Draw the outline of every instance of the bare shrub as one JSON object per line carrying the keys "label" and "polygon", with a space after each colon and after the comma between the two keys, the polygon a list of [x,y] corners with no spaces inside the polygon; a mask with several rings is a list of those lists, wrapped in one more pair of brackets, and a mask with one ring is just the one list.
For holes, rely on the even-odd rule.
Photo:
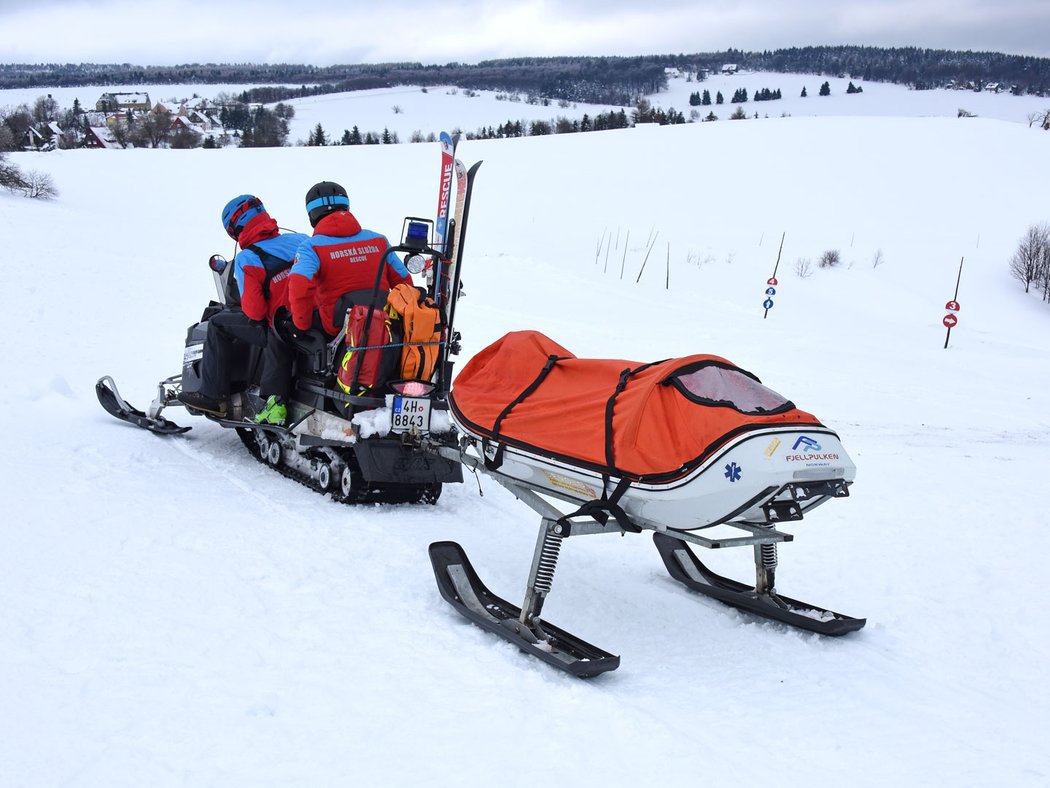
{"label": "bare shrub", "polygon": [[687,264],[692,265],[698,268],[708,264],[712,263],[716,260],[713,255],[709,254],[705,256],[701,256],[701,253],[694,250],[689,250],[686,255],[686,260]]}
{"label": "bare shrub", "polygon": [[821,254],[819,261],[819,266],[822,268],[826,268],[838,266],[841,262],[841,257],[838,250],[827,250]]}
{"label": "bare shrub", "polygon": [[192,129],[180,126],[172,134],[170,140],[170,146],[174,149],[190,149],[200,147],[203,141],[203,136],[199,133]]}
{"label": "bare shrub", "polygon": [[24,184],[22,191],[24,195],[31,198],[49,200],[58,196],[58,192],[50,175],[49,174],[31,170],[26,173],[24,177]]}
{"label": "bare shrub", "polygon": [[798,277],[804,279],[812,275],[813,271],[811,261],[807,258],[798,258],[795,263],[794,270]]}
{"label": "bare shrub", "polygon": [[20,192],[27,197],[41,199],[51,199],[57,196],[58,192],[49,174],[35,171],[23,172],[16,166],[0,156],[0,187],[12,192]]}
{"label": "bare shrub", "polygon": [[875,268],[879,267],[885,260],[884,259],[883,251],[881,249],[877,249],[873,256],[872,261],[872,267]]}
{"label": "bare shrub", "polygon": [[0,153],[0,187],[1,187],[13,192],[22,190],[25,186],[25,180],[21,171],[17,166],[7,161]]}

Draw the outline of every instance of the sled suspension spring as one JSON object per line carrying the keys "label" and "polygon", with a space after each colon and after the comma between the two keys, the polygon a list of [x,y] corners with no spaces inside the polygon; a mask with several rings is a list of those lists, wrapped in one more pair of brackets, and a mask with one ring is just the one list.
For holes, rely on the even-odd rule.
{"label": "sled suspension spring", "polygon": [[534,587],[539,594],[544,595],[550,593],[563,539],[563,536],[548,529],[545,533],[540,547],[536,571]]}
{"label": "sled suspension spring", "polygon": [[775,543],[760,545],[760,560],[763,568],[767,570],[775,570],[778,564],[777,553],[777,547]]}

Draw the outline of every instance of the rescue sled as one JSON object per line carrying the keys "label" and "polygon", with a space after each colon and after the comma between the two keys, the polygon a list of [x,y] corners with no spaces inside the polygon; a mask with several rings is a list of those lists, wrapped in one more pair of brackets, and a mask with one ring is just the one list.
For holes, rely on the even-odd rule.
{"label": "rescue sled", "polygon": [[[580,358],[537,331],[512,332],[475,356],[457,377],[449,399],[451,417],[461,435],[461,459],[467,467],[492,477],[542,516],[524,602],[517,608],[486,589],[460,546],[446,541],[431,546],[431,558],[441,594],[463,615],[556,667],[579,676],[591,676],[618,667],[619,658],[541,620],[540,612],[551,586],[562,541],[570,535],[651,531],[670,575],[691,589],[751,613],[820,634],[839,635],[861,628],[866,622],[780,595],[775,589],[776,545],[794,538],[778,528],[831,499],[847,497],[856,470],[835,432],[760,382],[758,378],[717,355],[696,355],[650,363]],[[691,543],[709,549],[752,546],[757,578],[753,586],[714,574],[689,547]],[[698,533],[719,526],[728,536]]]}

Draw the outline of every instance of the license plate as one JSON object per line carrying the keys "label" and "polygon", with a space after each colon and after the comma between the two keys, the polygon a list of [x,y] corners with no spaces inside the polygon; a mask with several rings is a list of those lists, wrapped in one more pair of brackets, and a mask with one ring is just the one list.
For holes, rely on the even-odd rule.
{"label": "license plate", "polygon": [[429,430],[431,405],[430,399],[409,397],[397,395],[394,399],[391,421],[391,430],[395,433],[404,433],[414,431],[426,434]]}

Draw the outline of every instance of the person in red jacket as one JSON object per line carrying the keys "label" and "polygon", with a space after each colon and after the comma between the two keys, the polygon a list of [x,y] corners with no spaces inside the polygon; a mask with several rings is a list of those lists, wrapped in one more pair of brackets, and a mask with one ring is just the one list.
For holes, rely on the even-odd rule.
{"label": "person in red jacket", "polygon": [[226,400],[229,394],[231,360],[238,341],[264,348],[259,384],[261,397],[267,400],[266,406],[258,415],[255,421],[282,424],[286,417],[286,401],[291,389],[291,351],[283,340],[269,329],[278,310],[288,308],[288,276],[297,247],[309,236],[297,233],[280,234],[276,221],[267,213],[261,201],[253,195],[245,194],[231,199],[222,211],[222,222],[227,233],[241,248],[234,261],[234,271],[240,297],[239,309],[231,308],[213,315],[209,320],[201,367],[201,385],[198,391],[180,392],[178,399],[189,407],[223,417],[226,413]]}
{"label": "person in red jacket", "polygon": [[346,190],[337,183],[325,181],[314,185],[306,194],[306,208],[314,234],[299,245],[289,278],[289,299],[293,322],[298,331],[307,331],[314,325],[316,309],[320,329],[334,337],[342,328],[344,315],[335,313],[337,303],[344,294],[357,290],[371,290],[379,279],[379,290],[388,291],[400,283],[412,284],[411,275],[399,257],[389,249],[390,245],[385,236],[363,228],[349,209],[349,201]]}

